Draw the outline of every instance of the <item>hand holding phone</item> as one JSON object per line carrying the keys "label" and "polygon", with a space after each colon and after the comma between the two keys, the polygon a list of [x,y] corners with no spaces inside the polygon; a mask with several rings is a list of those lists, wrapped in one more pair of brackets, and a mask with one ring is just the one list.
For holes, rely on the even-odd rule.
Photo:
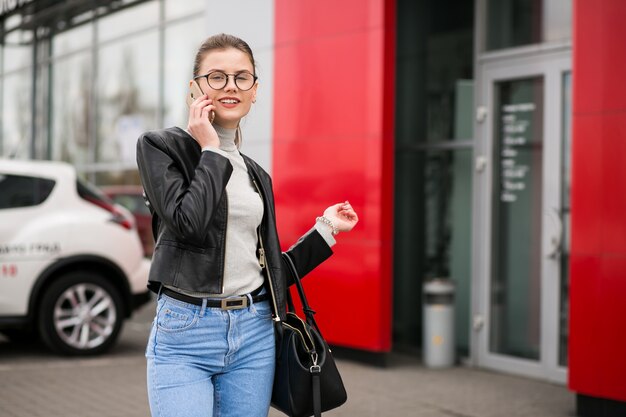
{"label": "hand holding phone", "polygon": [[[197,82],[193,79],[189,88],[189,92],[186,98],[186,102],[188,107],[189,108],[193,102],[204,94],[201,89]],[[209,119],[210,123],[213,123],[215,116],[215,112],[211,111]]]}
{"label": "hand holding phone", "polygon": [[186,99],[187,104],[189,108],[189,117],[187,130],[202,148],[208,146],[219,147],[219,138],[215,130],[212,125],[215,117],[214,110],[208,110],[216,107],[213,107],[212,99],[203,93],[202,90],[195,80],[191,80],[189,88],[189,92]]}

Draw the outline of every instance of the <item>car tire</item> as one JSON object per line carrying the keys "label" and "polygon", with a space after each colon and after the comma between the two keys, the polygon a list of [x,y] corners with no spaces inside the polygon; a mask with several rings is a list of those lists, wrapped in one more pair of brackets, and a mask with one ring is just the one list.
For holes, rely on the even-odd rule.
{"label": "car tire", "polygon": [[121,296],[118,290],[102,276],[91,271],[75,271],[65,274],[56,279],[44,292],[39,313],[39,332],[44,343],[55,352],[67,355],[92,355],[102,353],[109,349],[116,341],[123,323],[123,306]]}

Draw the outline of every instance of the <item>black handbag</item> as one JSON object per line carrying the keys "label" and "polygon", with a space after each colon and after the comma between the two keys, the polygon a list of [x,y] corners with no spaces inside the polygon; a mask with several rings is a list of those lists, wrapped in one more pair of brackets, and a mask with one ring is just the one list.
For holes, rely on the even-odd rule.
{"label": "black handbag", "polygon": [[297,271],[290,256],[283,254],[295,282],[302,305],[305,321],[296,315],[290,293],[287,290],[288,308],[287,319],[276,323],[277,344],[276,349],[276,365],[271,405],[291,417],[306,417],[311,416],[320,417],[322,412],[335,408],[346,402],[347,394],[328,345],[322,336],[314,319],[315,312],[309,306]]}

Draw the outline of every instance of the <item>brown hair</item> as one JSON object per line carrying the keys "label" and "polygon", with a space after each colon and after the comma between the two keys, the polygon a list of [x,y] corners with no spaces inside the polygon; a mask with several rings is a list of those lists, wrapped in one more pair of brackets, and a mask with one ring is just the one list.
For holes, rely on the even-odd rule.
{"label": "brown hair", "polygon": [[193,71],[193,77],[199,75],[200,67],[202,61],[208,52],[215,50],[233,48],[238,50],[248,55],[253,67],[253,73],[256,74],[256,65],[251,48],[244,40],[232,35],[222,33],[211,36],[202,43],[197,52],[195,57]]}

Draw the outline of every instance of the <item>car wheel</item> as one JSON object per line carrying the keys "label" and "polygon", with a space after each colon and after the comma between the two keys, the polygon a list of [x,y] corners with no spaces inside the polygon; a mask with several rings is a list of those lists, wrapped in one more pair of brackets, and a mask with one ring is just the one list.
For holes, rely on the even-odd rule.
{"label": "car wheel", "polygon": [[88,355],[102,353],[111,347],[115,342],[121,329],[123,319],[122,300],[118,290],[102,276],[90,271],[75,271],[64,275],[55,280],[44,293],[39,314],[39,328],[42,339],[48,347],[59,353],[73,355]]}

